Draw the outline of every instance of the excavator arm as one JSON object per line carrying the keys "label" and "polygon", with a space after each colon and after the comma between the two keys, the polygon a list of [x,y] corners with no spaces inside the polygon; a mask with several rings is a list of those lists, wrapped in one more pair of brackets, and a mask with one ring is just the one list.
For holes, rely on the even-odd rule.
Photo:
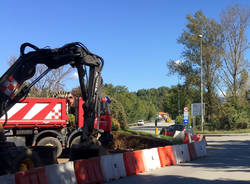
{"label": "excavator arm", "polygon": [[[0,79],[0,117],[5,114],[6,121],[3,126],[7,123],[7,111],[28,94],[30,89],[44,76],[51,70],[68,64],[75,68],[77,68],[82,95],[83,99],[85,102],[83,106],[84,112],[84,130],[85,134],[91,134],[93,130],[94,124],[95,114],[99,112],[98,103],[100,99],[100,91],[102,87],[102,80],[101,73],[104,63],[102,58],[92,53],[82,44],[78,42],[67,44],[60,48],[53,49],[45,48],[41,49],[29,43],[22,44],[20,48],[20,56],[12,66],[4,73]],[[27,80],[33,77],[36,71],[36,66],[39,64],[43,64],[47,66],[47,70],[31,83],[28,85],[22,86]],[[25,52],[27,46],[35,51]]]}

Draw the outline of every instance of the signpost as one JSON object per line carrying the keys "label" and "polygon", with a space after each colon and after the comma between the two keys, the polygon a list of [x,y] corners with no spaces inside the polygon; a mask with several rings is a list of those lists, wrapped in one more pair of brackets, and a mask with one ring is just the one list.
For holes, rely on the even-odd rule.
{"label": "signpost", "polygon": [[189,117],[188,108],[186,106],[184,109],[184,123],[189,123]]}
{"label": "signpost", "polygon": [[[192,116],[201,116],[201,107],[202,107],[201,103],[193,103],[195,104],[191,104],[191,112]],[[205,108],[203,103],[203,115],[205,112]]]}

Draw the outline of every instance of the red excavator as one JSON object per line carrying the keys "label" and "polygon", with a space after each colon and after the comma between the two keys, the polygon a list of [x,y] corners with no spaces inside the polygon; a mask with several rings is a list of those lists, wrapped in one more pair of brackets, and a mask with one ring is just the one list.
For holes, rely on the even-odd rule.
{"label": "red excavator", "polygon": [[[101,98],[100,93],[103,86],[103,81],[101,76],[101,72],[105,61],[99,56],[90,52],[82,43],[74,42],[65,45],[59,48],[52,49],[46,48],[39,48],[29,43],[22,44],[20,48],[20,56],[16,61],[0,78],[0,117],[5,116],[5,121],[1,124],[0,137],[0,175],[11,173],[21,170],[26,170],[35,167],[57,162],[56,161],[56,152],[53,147],[39,146],[30,147],[18,146],[11,142],[6,141],[5,133],[9,131],[3,128],[8,124],[8,112],[16,103],[24,101],[30,90],[39,80],[52,70],[68,64],[77,69],[82,96],[84,102],[82,106],[84,112],[83,119],[85,125],[78,130],[80,137],[71,148],[70,153],[70,159],[72,160],[82,158],[87,158],[98,155],[98,151],[101,147],[101,143],[104,144],[113,139],[111,132],[104,132],[94,128],[94,124],[96,117],[99,117],[101,112],[100,107]],[[47,68],[39,77],[35,79],[29,84],[27,84],[27,80],[32,78],[36,71],[36,67],[39,63],[47,66]],[[25,53],[26,48],[33,49],[32,51]]]}

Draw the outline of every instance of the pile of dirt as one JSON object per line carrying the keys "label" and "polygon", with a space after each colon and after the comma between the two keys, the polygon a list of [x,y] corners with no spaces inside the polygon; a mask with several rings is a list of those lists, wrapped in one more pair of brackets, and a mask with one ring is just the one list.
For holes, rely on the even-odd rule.
{"label": "pile of dirt", "polygon": [[[116,153],[120,153],[137,150],[159,147],[163,146],[172,145],[173,143],[167,140],[151,136],[141,135],[129,133],[125,133],[113,131],[112,133],[113,137],[113,141],[108,144],[108,145],[100,147],[99,154],[100,155],[107,155]],[[58,162],[61,163],[68,161],[69,153],[66,153],[66,154],[58,159]],[[83,157],[82,158],[81,152],[79,152],[79,159],[88,159]]]}
{"label": "pile of dirt", "polygon": [[167,140],[158,138],[151,136],[140,135],[136,135],[128,133],[114,132],[112,132],[114,138],[113,140],[107,147],[110,151],[111,152],[120,152],[136,150],[145,149],[156,147],[171,145],[173,143]]}

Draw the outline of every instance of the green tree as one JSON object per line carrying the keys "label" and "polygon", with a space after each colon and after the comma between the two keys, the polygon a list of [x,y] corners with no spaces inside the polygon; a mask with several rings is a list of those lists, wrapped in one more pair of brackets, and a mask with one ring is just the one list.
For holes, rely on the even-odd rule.
{"label": "green tree", "polygon": [[221,79],[227,88],[228,95],[233,97],[235,101],[237,97],[243,88],[246,93],[246,88],[244,89],[246,82],[248,74],[246,70],[250,63],[246,60],[244,55],[249,47],[249,44],[246,36],[246,32],[250,22],[250,8],[237,5],[231,7],[227,7],[226,10],[222,11],[221,16],[221,24],[223,32],[223,36],[225,41],[223,45],[225,52],[223,56],[223,67],[221,67],[222,74]]}
{"label": "green tree", "polygon": [[[185,78],[185,85],[198,89],[200,86],[200,69],[202,66],[204,73],[203,82],[205,89],[205,102],[207,105],[207,118],[209,122],[213,113],[217,111],[214,106],[216,100],[215,95],[215,90],[217,82],[217,73],[218,69],[221,65],[221,54],[223,53],[222,42],[223,44],[223,39],[221,35],[222,29],[221,27],[215,20],[207,18],[202,11],[198,11],[193,15],[187,15],[187,22],[186,28],[178,40],[178,42],[184,46],[184,50],[182,54],[184,60],[183,64],[176,64],[175,61],[170,61],[168,64],[168,68],[170,69],[170,73],[177,73],[181,76]],[[203,54],[202,56],[203,64],[201,67],[200,56],[200,51],[201,40],[202,41],[202,48]],[[202,34],[202,40],[198,37]]]}

